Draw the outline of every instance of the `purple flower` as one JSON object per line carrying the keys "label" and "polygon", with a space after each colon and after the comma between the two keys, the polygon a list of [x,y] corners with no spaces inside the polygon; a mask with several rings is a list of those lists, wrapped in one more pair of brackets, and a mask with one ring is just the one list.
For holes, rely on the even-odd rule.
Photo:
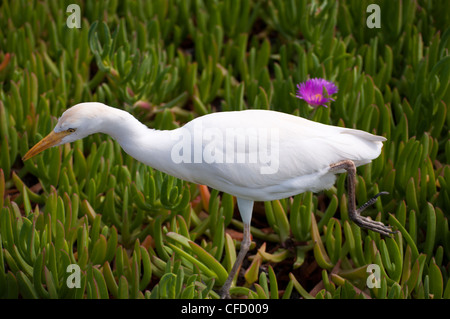
{"label": "purple flower", "polygon": [[322,105],[327,107],[326,103],[330,100],[335,101],[331,98],[324,97],[323,88],[325,88],[328,96],[337,93],[338,89],[335,84],[324,79],[318,78],[313,78],[297,85],[298,90],[296,97],[304,100],[309,104],[313,106],[318,106]]}

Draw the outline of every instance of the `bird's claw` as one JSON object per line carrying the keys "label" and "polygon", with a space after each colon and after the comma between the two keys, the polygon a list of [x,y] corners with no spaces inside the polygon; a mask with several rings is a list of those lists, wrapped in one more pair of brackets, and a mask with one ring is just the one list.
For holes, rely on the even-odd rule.
{"label": "bird's claw", "polygon": [[353,223],[354,221],[359,227],[368,229],[379,233],[386,236],[391,236],[389,235],[394,234],[398,231],[393,231],[391,227],[392,226],[387,226],[380,222],[371,220],[370,218],[359,215],[357,215],[352,218]]}
{"label": "bird's claw", "polygon": [[350,215],[351,220],[360,227],[368,229],[379,233],[383,235],[388,236],[397,232],[392,230],[391,226],[387,226],[382,223],[378,221],[374,221],[367,217],[361,216],[360,213],[368,207],[376,202],[377,198],[381,195],[385,195],[390,194],[387,192],[380,192],[360,207],[357,211]]}

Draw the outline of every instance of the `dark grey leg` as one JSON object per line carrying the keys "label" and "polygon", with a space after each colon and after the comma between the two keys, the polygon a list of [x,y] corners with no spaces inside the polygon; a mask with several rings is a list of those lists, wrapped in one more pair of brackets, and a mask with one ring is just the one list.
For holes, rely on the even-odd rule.
{"label": "dark grey leg", "polygon": [[225,283],[222,287],[219,292],[221,299],[230,299],[229,291],[233,280],[245,257],[249,249],[251,243],[250,230],[250,225],[245,223],[244,222],[244,227],[243,238],[240,249],[239,253],[233,266]]}
{"label": "dark grey leg", "polygon": [[356,209],[355,189],[356,183],[356,167],[353,161],[349,160],[346,160],[330,165],[331,171],[346,170],[348,174],[347,182],[348,194],[348,200],[349,218],[356,224],[360,227],[372,230],[386,236],[389,236],[394,233],[389,226],[385,226],[382,222],[374,221],[366,217],[360,216],[361,212],[369,206],[375,203],[376,200],[380,195],[387,194],[387,192],[381,192],[379,193],[363,205],[358,209]]}

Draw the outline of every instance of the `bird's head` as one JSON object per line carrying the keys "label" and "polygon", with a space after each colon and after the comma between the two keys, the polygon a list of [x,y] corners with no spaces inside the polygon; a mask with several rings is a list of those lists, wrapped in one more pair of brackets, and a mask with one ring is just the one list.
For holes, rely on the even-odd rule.
{"label": "bird's head", "polygon": [[103,123],[104,115],[108,113],[108,107],[101,103],[96,103],[91,102],[87,103],[80,103],[66,110],[59,119],[53,131],[35,145],[24,155],[23,160],[26,160],[53,146],[57,146],[75,141],[94,133],[101,132]]}

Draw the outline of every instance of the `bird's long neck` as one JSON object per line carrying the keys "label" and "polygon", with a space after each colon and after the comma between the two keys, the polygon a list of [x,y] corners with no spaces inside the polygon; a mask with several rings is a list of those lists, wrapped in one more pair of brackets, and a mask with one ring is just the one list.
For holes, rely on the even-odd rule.
{"label": "bird's long neck", "polygon": [[174,141],[172,137],[172,131],[162,131],[149,128],[127,112],[117,109],[113,109],[107,116],[101,132],[110,135],[119,143],[126,153],[141,162],[154,168],[176,176],[177,167],[170,158],[171,151]]}

